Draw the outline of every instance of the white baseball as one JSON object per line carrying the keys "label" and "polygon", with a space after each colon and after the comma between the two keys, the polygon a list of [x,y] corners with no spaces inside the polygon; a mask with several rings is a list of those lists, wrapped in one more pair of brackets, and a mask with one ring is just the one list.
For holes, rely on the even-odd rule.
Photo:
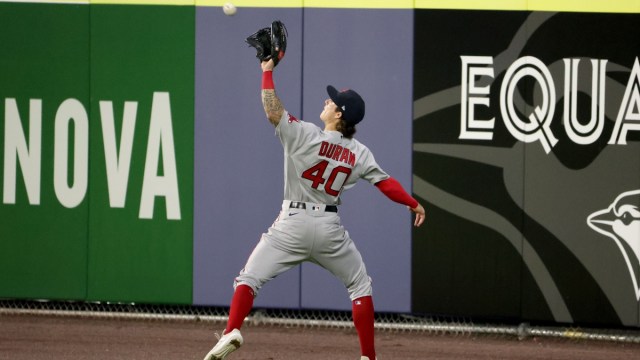
{"label": "white baseball", "polygon": [[237,8],[231,3],[225,3],[223,6],[223,11],[226,15],[230,16],[234,15],[237,11]]}

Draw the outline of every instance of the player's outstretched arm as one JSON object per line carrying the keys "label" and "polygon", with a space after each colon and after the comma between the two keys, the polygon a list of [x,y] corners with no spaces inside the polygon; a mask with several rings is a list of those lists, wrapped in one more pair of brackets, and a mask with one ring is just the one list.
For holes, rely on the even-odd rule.
{"label": "player's outstretched arm", "polygon": [[414,222],[414,226],[418,227],[421,226],[425,219],[425,211],[422,205],[405,191],[401,184],[395,179],[390,177],[375,184],[375,185],[383,194],[393,201],[407,206],[416,216]]}
{"label": "player's outstretched arm", "polygon": [[272,75],[275,66],[272,59],[261,62],[261,67],[263,72],[261,98],[267,119],[275,126],[277,126],[284,112],[284,108],[280,100],[276,95]]}

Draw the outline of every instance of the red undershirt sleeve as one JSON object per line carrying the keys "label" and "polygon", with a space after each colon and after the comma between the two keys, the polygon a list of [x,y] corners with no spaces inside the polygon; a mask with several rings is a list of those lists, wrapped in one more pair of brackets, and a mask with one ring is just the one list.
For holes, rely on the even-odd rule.
{"label": "red undershirt sleeve", "polygon": [[265,90],[274,89],[273,75],[272,71],[268,70],[270,71],[264,71],[262,74],[262,78],[261,89]]}
{"label": "red undershirt sleeve", "polygon": [[390,177],[375,184],[376,187],[386,196],[393,201],[408,206],[412,209],[418,206],[419,202],[406,192],[400,183],[394,178]]}

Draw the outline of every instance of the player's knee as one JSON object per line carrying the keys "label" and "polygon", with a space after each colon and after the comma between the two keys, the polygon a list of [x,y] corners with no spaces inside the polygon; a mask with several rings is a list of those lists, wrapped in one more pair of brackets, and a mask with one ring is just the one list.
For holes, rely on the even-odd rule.
{"label": "player's knee", "polygon": [[256,280],[249,277],[245,277],[239,276],[234,281],[233,285],[234,291],[238,286],[242,285],[250,287],[253,292],[255,298],[256,297],[257,297],[261,284]]}
{"label": "player's knee", "polygon": [[372,280],[369,276],[365,274],[365,275],[358,277],[357,281],[353,282],[348,288],[349,296],[351,300],[354,300],[361,297],[368,296],[372,296]]}

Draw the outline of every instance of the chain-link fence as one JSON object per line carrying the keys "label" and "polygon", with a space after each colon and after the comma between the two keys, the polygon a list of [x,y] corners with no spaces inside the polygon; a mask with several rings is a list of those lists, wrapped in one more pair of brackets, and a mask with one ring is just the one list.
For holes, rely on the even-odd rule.
{"label": "chain-link fence", "polygon": [[[549,337],[576,340],[590,340],[640,344],[640,330],[630,329],[603,329],[571,327],[533,326],[527,323],[514,324],[476,323],[470,320],[450,317],[418,316],[406,314],[390,313],[377,313],[375,321],[376,330],[386,332],[413,332],[435,334],[466,336],[482,335],[507,336],[523,339],[531,337]],[[0,314],[18,314],[116,319],[130,319],[142,321],[199,321],[217,323],[225,323],[228,315],[228,308],[218,307],[96,302],[29,300],[8,300],[0,300]],[[310,328],[316,327],[323,328],[354,329],[350,312],[318,310],[255,309],[246,321],[249,325],[260,326],[276,326]]]}

